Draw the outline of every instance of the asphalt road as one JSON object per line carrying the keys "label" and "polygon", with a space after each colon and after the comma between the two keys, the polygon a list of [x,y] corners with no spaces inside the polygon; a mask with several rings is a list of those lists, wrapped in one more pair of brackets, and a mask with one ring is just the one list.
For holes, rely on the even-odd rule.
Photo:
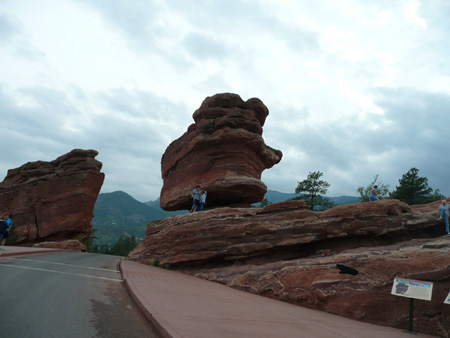
{"label": "asphalt road", "polygon": [[59,338],[108,337],[159,337],[130,299],[124,286],[118,268],[121,257],[77,252],[73,253],[62,253],[17,257],[0,258],[0,337],[29,338],[55,337]]}

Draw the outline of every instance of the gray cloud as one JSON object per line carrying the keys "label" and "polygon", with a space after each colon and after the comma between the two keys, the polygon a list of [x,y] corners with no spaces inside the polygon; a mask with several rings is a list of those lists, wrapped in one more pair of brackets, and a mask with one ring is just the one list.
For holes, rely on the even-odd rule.
{"label": "gray cloud", "polygon": [[22,31],[23,27],[17,19],[13,18],[2,13],[0,13],[0,41],[8,41],[19,35]]}
{"label": "gray cloud", "polygon": [[204,35],[196,33],[191,33],[184,38],[182,43],[186,48],[189,53],[199,59],[208,59],[210,58],[221,59],[227,56],[230,51],[228,47],[221,42],[211,37]]}
{"label": "gray cloud", "polygon": [[129,1],[123,0],[112,1],[102,0],[88,1],[84,0],[85,4],[97,10],[99,14],[103,16],[108,24],[112,27],[121,30],[126,36],[136,40],[145,41],[150,44],[161,32],[161,27],[157,21],[158,17],[161,13],[161,7],[154,1],[149,1],[141,0],[133,1],[133,5],[131,7]]}
{"label": "gray cloud", "polygon": [[10,46],[13,50],[15,55],[18,57],[28,59],[32,59],[44,56],[42,52],[32,46],[24,37],[24,31],[23,24],[18,19],[13,16],[0,13],[0,42],[4,45]]}
{"label": "gray cloud", "polygon": [[[32,107],[21,107],[13,98],[0,88],[0,105],[2,109],[3,122],[6,127],[2,151],[3,158],[0,166],[0,170],[5,176],[7,169],[15,168],[29,161],[43,160],[49,161],[75,148],[92,149],[99,151],[98,159],[103,162],[103,171],[107,175],[102,191],[122,190],[143,201],[157,199],[162,185],[160,170],[160,158],[171,141],[180,136],[186,130],[181,130],[174,121],[180,120],[179,115],[185,113],[185,125],[193,122],[184,105],[160,98],[152,93],[141,91],[127,91],[123,89],[117,89],[105,92],[100,92],[93,96],[82,95],[88,98],[90,104],[103,107],[104,113],[95,115],[83,112],[74,108],[75,104],[67,93],[39,88],[28,88],[20,90],[20,95],[25,95],[34,102]],[[67,130],[65,126],[69,120],[71,128]]]}
{"label": "gray cloud", "polygon": [[[51,160],[75,148],[97,149],[107,175],[103,191],[123,190],[143,201],[157,198],[162,184],[160,176],[160,157],[169,143],[182,135],[193,121],[192,114],[204,98],[219,92],[237,92],[244,100],[246,95],[260,97],[270,110],[263,135],[268,145],[283,151],[283,160],[272,169],[265,171],[262,178],[270,189],[289,192],[311,171],[320,170],[331,184],[330,195],[355,195],[357,186],[368,184],[376,174],[393,189],[400,177],[412,167],[418,168],[421,175],[429,178],[430,185],[449,195],[447,143],[448,87],[450,72],[448,36],[450,4],[422,2],[417,16],[404,14],[406,4],[385,0],[376,4],[357,1],[336,5],[305,1],[289,4],[250,0],[186,1],[117,1],[95,0],[69,3],[77,8],[75,21],[87,17],[85,31],[81,33],[61,24],[60,12],[52,12],[52,7],[45,7],[49,24],[27,20],[29,13],[25,6],[5,6],[5,14],[0,14],[0,35],[2,54],[7,62],[0,88],[0,113],[5,126],[0,173],[33,160]],[[67,35],[66,44],[55,48],[55,42],[46,40],[46,33],[56,27],[62,28],[57,38]],[[95,40],[82,38],[92,27]],[[84,73],[67,65],[89,66]],[[74,41],[81,53],[72,53]],[[41,59],[39,48],[49,56]],[[58,10],[67,9],[65,1]]]}
{"label": "gray cloud", "polygon": [[[355,195],[357,187],[368,184],[375,175],[379,174],[382,181],[394,189],[402,175],[413,167],[419,168],[419,176],[427,177],[432,188],[439,189],[446,195],[450,195],[450,181],[447,176],[450,163],[448,136],[450,109],[450,96],[442,93],[432,93],[405,88],[393,89],[379,88],[373,91],[377,94],[376,104],[385,111],[383,115],[371,114],[365,119],[346,118],[338,121],[325,121],[319,125],[298,124],[298,129],[290,130],[285,122],[280,123],[279,116],[297,116],[288,123],[295,123],[307,117],[308,113],[306,109],[297,113],[273,110],[267,119],[264,136],[268,144],[285,152],[283,161],[263,175],[267,185],[280,186],[282,191],[293,192],[298,181],[304,179],[310,171],[323,171],[325,177],[331,184],[330,192],[334,194],[346,194]],[[271,123],[275,118],[277,123]]]}

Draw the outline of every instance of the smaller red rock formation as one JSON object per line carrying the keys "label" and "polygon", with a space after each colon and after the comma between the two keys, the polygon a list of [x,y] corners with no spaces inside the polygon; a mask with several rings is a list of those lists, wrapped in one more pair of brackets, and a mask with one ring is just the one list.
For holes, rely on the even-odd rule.
{"label": "smaller red rock formation", "polygon": [[77,240],[66,240],[68,241],[64,241],[56,242],[57,241],[49,242],[43,242],[34,244],[33,247],[46,248],[65,249],[69,250],[73,250],[85,252],[87,251],[87,249],[86,245]]}
{"label": "smaller red rock formation", "polygon": [[17,244],[31,244],[43,241],[57,241],[75,238],[88,238],[92,231],[92,222],[94,205],[104,180],[104,174],[100,172],[102,163],[94,159],[99,153],[94,150],[86,150],[76,149],[50,162],[39,161],[27,163],[18,168],[9,170],[7,176],[0,185],[0,214],[10,214],[14,222],[13,229],[18,235]]}
{"label": "smaller red rock formation", "polygon": [[255,98],[244,101],[236,94],[225,93],[206,98],[199,109],[194,112],[193,116],[195,123],[190,125],[186,133],[169,145],[162,157],[161,164],[162,176],[164,183],[161,193],[161,207],[166,210],[172,210],[191,209],[192,205],[191,193],[197,184],[203,189],[208,191],[207,203],[208,207],[244,204],[249,205],[260,201],[264,198],[267,188],[260,180],[262,171],[271,167],[279,162],[282,157],[281,151],[273,149],[265,145],[262,135],[262,127],[269,112],[267,108],[259,99]]}

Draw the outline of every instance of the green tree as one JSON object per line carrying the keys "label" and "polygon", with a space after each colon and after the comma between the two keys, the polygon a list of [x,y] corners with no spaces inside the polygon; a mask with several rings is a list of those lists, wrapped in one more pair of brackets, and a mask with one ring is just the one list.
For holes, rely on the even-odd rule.
{"label": "green tree", "polygon": [[9,237],[6,241],[5,244],[8,245],[15,245],[19,237],[18,233],[16,232],[16,228],[14,224],[10,227],[9,232]]}
{"label": "green tree", "polygon": [[132,237],[122,235],[114,245],[108,253],[113,255],[126,256],[127,256],[130,251],[134,249],[137,245],[138,244],[134,235],[130,236]]}
{"label": "green tree", "polygon": [[310,172],[305,180],[298,182],[298,186],[295,190],[295,193],[302,193],[305,201],[310,207],[312,211],[317,203],[319,195],[321,197],[321,195],[325,195],[330,185],[329,183],[320,179],[323,175],[323,173],[319,171],[315,172]]}
{"label": "green tree", "polygon": [[112,247],[108,244],[102,244],[88,243],[87,248],[88,246],[88,252],[105,254],[123,256],[127,256],[131,250],[132,250],[136,247],[138,243],[134,235],[128,236],[122,235],[112,246]]}
{"label": "green tree", "polygon": [[95,253],[98,252],[98,246],[93,244],[96,239],[98,239],[95,235],[95,234],[97,231],[98,230],[94,228],[93,231],[90,236],[86,241],[87,252],[91,253]]}
{"label": "green tree", "polygon": [[376,183],[379,175],[377,174],[371,183],[365,187],[361,186],[357,188],[357,193],[361,196],[359,197],[362,203],[363,202],[369,202],[369,195],[374,185],[378,185],[378,196],[380,199],[384,199],[388,198],[389,194],[389,185],[382,184],[382,182]]}
{"label": "green tree", "polygon": [[439,200],[441,195],[438,189],[434,193],[432,188],[428,186],[428,179],[425,177],[419,177],[418,174],[419,170],[415,168],[411,168],[407,173],[403,175],[401,179],[399,179],[399,184],[396,188],[391,194],[391,198],[394,198],[402,201],[410,205],[418,204],[422,204],[430,202],[435,198]]}

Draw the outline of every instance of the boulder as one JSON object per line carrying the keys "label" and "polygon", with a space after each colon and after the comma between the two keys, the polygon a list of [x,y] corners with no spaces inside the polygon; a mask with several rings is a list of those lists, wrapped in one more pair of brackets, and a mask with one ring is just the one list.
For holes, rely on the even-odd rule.
{"label": "boulder", "polygon": [[303,201],[292,201],[274,204],[261,208],[218,208],[207,211],[169,217],[149,223],[146,232],[146,236],[141,245],[146,249],[137,256],[130,254],[133,259],[142,260],[158,258],[161,263],[200,265],[213,263],[218,265],[228,261],[245,260],[254,257],[271,257],[276,254],[278,258],[305,256],[323,248],[332,248],[336,250],[351,248],[361,245],[375,245],[389,243],[405,239],[410,239],[417,233],[425,234],[430,228],[440,231],[439,223],[433,215],[415,213],[408,205],[397,200],[384,200],[376,202],[365,202],[338,206],[322,212],[312,212]]}
{"label": "boulder", "polygon": [[260,99],[254,98],[244,101],[236,94],[225,93],[206,98],[193,115],[195,123],[190,125],[186,133],[169,145],[162,157],[161,163],[162,177],[164,182],[160,198],[162,208],[169,211],[185,209],[189,210],[192,205],[191,191],[199,184],[202,189],[208,191],[207,202],[208,209],[212,207],[244,204],[248,206],[263,199],[267,189],[264,183],[260,180],[262,171],[278,163],[282,157],[281,151],[273,149],[265,144],[262,136],[263,126],[266,118],[269,113],[267,108]]}
{"label": "boulder", "polygon": [[85,244],[80,242],[79,240],[65,240],[67,241],[63,241],[57,242],[58,241],[47,242],[43,242],[34,244],[33,247],[46,248],[65,249],[69,250],[73,250],[85,252],[87,251],[87,248]]}
{"label": "boulder", "polygon": [[[435,282],[432,302],[418,301],[416,322],[420,331],[440,335],[450,329],[450,322],[446,321],[450,313],[450,306],[443,304],[445,297],[450,291],[450,236],[445,236],[444,224],[435,217],[439,201],[425,206],[410,206],[396,199],[336,206],[326,211],[312,212],[303,201],[289,201],[270,205],[263,208],[218,208],[206,211],[170,217],[149,223],[145,239],[130,253],[129,258],[150,265],[157,259],[162,267],[169,262],[172,268],[209,280],[222,283],[234,288],[363,321],[408,329],[408,302],[406,298],[392,296],[390,290],[395,277],[400,277]],[[358,271],[356,275],[339,273],[338,264]]]}
{"label": "boulder", "polygon": [[17,236],[16,244],[27,245],[44,241],[58,241],[75,238],[86,239],[92,232],[91,221],[94,215],[93,213],[94,205],[104,180],[104,174],[100,172],[102,163],[94,159],[99,153],[94,150],[86,150],[76,149],[50,162],[40,161],[26,163],[18,168],[9,170],[5,179],[0,185],[0,215],[10,214],[14,222],[13,229]]}

